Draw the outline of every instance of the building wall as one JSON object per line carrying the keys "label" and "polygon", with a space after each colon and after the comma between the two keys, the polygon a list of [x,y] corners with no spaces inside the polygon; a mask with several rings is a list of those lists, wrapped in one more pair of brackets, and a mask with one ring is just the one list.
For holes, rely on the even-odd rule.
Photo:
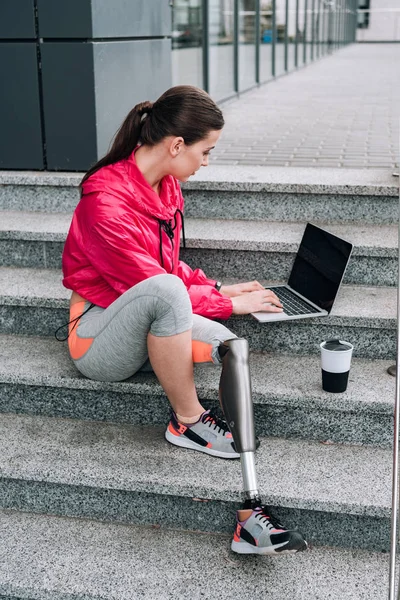
{"label": "building wall", "polygon": [[[359,28],[357,31],[357,42],[377,42],[382,41],[386,42],[395,41],[400,42],[400,0],[370,0],[369,25],[365,28]],[[360,6],[363,4],[360,1]]]}

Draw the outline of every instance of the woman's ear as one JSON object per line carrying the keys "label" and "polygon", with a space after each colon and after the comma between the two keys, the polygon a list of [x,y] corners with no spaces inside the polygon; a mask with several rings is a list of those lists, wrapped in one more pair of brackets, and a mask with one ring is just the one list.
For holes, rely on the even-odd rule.
{"label": "woman's ear", "polygon": [[169,149],[172,156],[174,158],[178,156],[182,150],[184,145],[184,140],[183,138],[179,136],[180,137],[176,137],[171,140]]}

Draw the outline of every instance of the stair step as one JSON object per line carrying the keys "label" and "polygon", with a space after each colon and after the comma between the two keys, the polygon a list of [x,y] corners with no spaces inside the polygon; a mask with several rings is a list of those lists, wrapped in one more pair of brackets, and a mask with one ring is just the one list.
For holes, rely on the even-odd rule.
{"label": "stair step", "polygon": [[[287,278],[305,227],[305,223],[232,220],[193,219],[187,218],[185,222],[186,248],[181,250],[181,258],[193,267],[200,267],[207,273],[216,273],[220,279],[229,277],[283,279]],[[71,213],[52,213],[3,211],[1,215],[0,232],[0,265],[7,266],[46,268],[61,268],[61,254],[71,218]],[[396,285],[397,279],[398,229],[393,225],[350,225],[324,224],[325,228],[355,245],[344,282],[365,285]]]}
{"label": "stair step", "polygon": [[[201,171],[182,186],[186,204],[186,216],[198,218],[237,218],[241,219],[290,221],[301,220],[395,224],[398,219],[398,181],[386,170],[325,169],[237,166],[212,165],[206,170]],[[24,210],[28,207],[32,211],[59,212],[72,211],[79,200],[78,186],[83,174],[23,172],[3,171],[0,175],[0,208],[7,210]]]}
{"label": "stair step", "polygon": [[[320,361],[318,356],[291,356],[257,353],[251,353],[250,362],[256,429],[258,435],[375,445],[382,447],[391,447],[393,440],[393,406],[395,391],[395,379],[387,374],[389,361],[353,359],[347,392],[340,394],[330,394],[321,389]],[[67,346],[53,339],[2,335],[0,339],[0,411],[4,412],[124,423],[165,425],[168,421],[169,406],[162,389],[153,373],[139,373],[127,381],[116,383],[98,382],[86,379],[77,371],[69,357]],[[199,398],[207,408],[218,404],[218,396],[220,369],[199,365],[195,370],[195,380]]]}
{"label": "stair step", "polygon": [[398,220],[398,180],[394,179],[389,171],[373,170],[333,169],[287,168],[240,166],[214,166],[209,169],[200,171],[182,186],[185,199],[185,213],[187,217],[205,218],[233,218],[256,220],[333,222],[396,224]]}
{"label": "stair step", "polygon": [[[359,357],[394,360],[396,352],[396,289],[387,287],[347,286],[343,285],[330,317],[261,324],[250,316],[233,316],[225,322],[226,326],[239,336],[247,338],[252,349],[263,351],[306,354],[319,352],[319,344],[322,340],[337,336],[354,344],[354,354]],[[70,292],[63,288],[61,271],[48,269],[32,269],[0,267],[0,290],[4,290],[0,297],[0,333],[7,334],[52,335],[57,328],[68,321],[67,309]]]}
{"label": "stair step", "polygon": [[[180,515],[181,528],[231,532],[233,511],[240,505],[242,485],[240,461],[219,459],[170,445],[164,439],[165,427],[102,423],[23,415],[3,414],[0,421],[0,507],[10,509],[147,524],[163,524],[176,527],[176,514]],[[389,545],[392,454],[390,450],[362,446],[328,445],[310,441],[263,438],[256,454],[256,465],[262,498],[288,526],[293,527],[300,523],[305,536],[314,544],[387,551]]]}
{"label": "stair step", "polygon": [[237,597],[246,600],[284,600],[288,598],[322,600],[332,599],[337,600],[385,600],[387,596],[387,575],[390,557],[379,553],[318,547],[293,556],[270,558],[236,555],[230,551],[230,536],[223,534],[207,534],[120,524],[109,524],[91,521],[8,511],[0,511],[3,551],[8,560],[0,568],[0,594],[18,600],[65,600],[70,597],[79,600],[160,600],[195,600],[217,598],[225,600]]}

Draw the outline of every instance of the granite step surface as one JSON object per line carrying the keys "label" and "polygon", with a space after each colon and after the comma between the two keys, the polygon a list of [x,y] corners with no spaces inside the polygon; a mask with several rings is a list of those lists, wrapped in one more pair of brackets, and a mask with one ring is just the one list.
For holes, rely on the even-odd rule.
{"label": "granite step surface", "polygon": [[[391,361],[353,359],[347,391],[338,395],[322,391],[319,356],[279,355],[253,352],[250,356],[250,363],[256,430],[259,435],[309,439],[389,447],[393,445],[393,409],[395,393],[395,378],[386,373]],[[165,425],[169,418],[169,404],[161,387],[153,373],[139,373],[124,382],[100,382],[89,380],[81,375],[70,360],[66,344],[50,338],[0,335],[0,412],[136,424]],[[200,400],[206,408],[219,406],[218,394],[220,373],[220,367],[198,365],[195,369],[196,386]]]}
{"label": "granite step surface", "polygon": [[[287,279],[305,227],[305,223],[254,221],[223,219],[198,219],[186,218],[185,223],[186,249],[181,249],[181,258],[194,268],[199,267],[221,279],[233,277],[248,279]],[[72,213],[47,213],[15,211],[2,211],[0,215],[0,265],[41,268],[61,268],[61,256]],[[355,245],[345,277],[345,283],[365,285],[397,285],[398,229],[396,225],[340,225],[327,223],[323,228]]]}
{"label": "granite step surface", "polygon": [[[239,460],[225,460],[170,445],[164,439],[165,427],[103,423],[24,415],[2,414],[0,420],[0,507],[6,509],[144,524],[172,526],[185,529],[232,533],[233,514],[242,501],[242,480]],[[364,446],[327,444],[312,441],[262,437],[256,456],[259,489],[263,499],[288,527],[301,525],[301,529],[312,544],[387,551],[389,546],[392,451]]]}
{"label": "granite step surface", "polygon": [[0,571],[0,598],[20,600],[179,600],[209,600],[217,597],[221,600],[286,600],[290,598],[300,600],[386,600],[389,563],[389,555],[373,552],[323,547],[315,547],[305,552],[291,556],[272,558],[236,555],[230,551],[230,534],[207,534],[133,525],[104,523],[82,519],[65,518],[2,510],[0,514],[0,528],[2,540]]}
{"label": "granite step surface", "polygon": [[[322,169],[273,167],[231,166],[213,165],[201,171],[183,185],[187,217],[205,218],[291,221],[302,220],[345,222],[378,223],[383,224],[398,223],[398,180],[392,177],[390,170]],[[78,186],[83,173],[50,173],[1,171],[0,176],[0,208],[7,210],[26,210],[50,212],[72,211],[79,200]]]}
{"label": "granite step surface", "polygon": [[[250,316],[233,316],[224,323],[237,335],[248,339],[251,349],[272,352],[306,354],[318,354],[320,342],[331,337],[338,337],[354,344],[354,355],[363,358],[384,359],[393,360],[396,354],[395,348],[396,328],[396,289],[391,287],[376,287],[343,285],[330,317],[293,320],[285,322],[260,323]],[[54,335],[57,328],[67,323],[69,319],[67,307],[70,292],[61,285],[62,275],[60,271],[49,269],[32,269],[0,267],[0,334]]]}

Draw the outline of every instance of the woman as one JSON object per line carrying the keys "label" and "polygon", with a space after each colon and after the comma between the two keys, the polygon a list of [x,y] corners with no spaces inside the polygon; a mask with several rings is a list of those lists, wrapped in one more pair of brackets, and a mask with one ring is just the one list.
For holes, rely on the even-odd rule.
{"label": "woman", "polygon": [[226,319],[232,314],[248,314],[259,310],[281,311],[282,307],[275,294],[254,281],[226,287],[207,277],[200,269],[193,270],[179,259],[179,242],[183,219],[183,199],[178,181],[186,181],[202,166],[207,166],[209,154],[219,139],[224,123],[221,111],[205,92],[192,86],[179,86],[167,90],[154,104],[146,101],[135,106],[124,121],[108,154],[88,171],[82,181],[82,197],[75,211],[63,253],[64,285],[71,290],[69,336],[70,355],[79,371],[89,378],[104,381],[120,381],[151,365],[172,406],[172,415],[165,436],[170,443],[225,458],[238,458],[227,424],[211,411],[205,411],[198,399],[194,383],[193,363],[204,362],[220,363],[219,347],[223,341],[236,337],[225,326],[210,319]]}

